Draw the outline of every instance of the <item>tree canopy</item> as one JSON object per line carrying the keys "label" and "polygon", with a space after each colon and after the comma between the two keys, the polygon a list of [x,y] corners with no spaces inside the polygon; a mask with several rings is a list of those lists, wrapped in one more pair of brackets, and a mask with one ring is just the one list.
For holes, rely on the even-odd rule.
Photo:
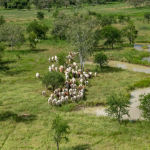
{"label": "tree canopy", "polygon": [[63,120],[63,119],[60,115],[56,115],[52,123],[52,129],[54,132],[53,136],[55,141],[57,144],[57,150],[59,150],[59,144],[62,139],[63,139],[67,142],[68,142],[68,138],[67,136],[69,133],[70,127],[67,122],[68,121]]}
{"label": "tree canopy", "polygon": [[65,80],[65,78],[63,74],[59,72],[53,71],[51,72],[47,72],[49,73],[45,74],[42,80],[42,82],[47,88],[50,84],[53,88],[53,92],[55,89],[55,87],[60,86],[60,84],[63,84]]}
{"label": "tree canopy", "polygon": [[105,45],[111,45],[112,47],[113,50],[113,45],[116,43],[121,43],[122,42],[121,39],[121,32],[118,28],[111,26],[108,25],[106,26],[102,29],[102,35],[106,40],[104,44]]}

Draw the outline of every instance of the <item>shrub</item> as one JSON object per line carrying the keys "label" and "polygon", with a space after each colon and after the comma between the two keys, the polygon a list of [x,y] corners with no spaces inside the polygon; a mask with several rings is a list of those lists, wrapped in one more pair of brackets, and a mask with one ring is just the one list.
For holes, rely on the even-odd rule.
{"label": "shrub", "polygon": [[140,95],[140,99],[138,100],[140,100],[140,104],[139,109],[140,109],[142,113],[142,117],[149,121],[150,121],[150,93],[146,94],[148,95],[142,94],[144,95]]}
{"label": "shrub", "polygon": [[44,19],[44,13],[40,11],[41,12],[37,12],[37,18],[40,20]]}

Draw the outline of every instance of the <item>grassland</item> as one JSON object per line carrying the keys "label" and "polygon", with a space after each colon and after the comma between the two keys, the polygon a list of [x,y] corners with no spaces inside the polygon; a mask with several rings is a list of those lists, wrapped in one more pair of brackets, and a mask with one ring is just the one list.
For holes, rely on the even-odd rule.
{"label": "grassland", "polygon": [[[49,63],[48,58],[62,51],[68,52],[73,50],[70,44],[64,41],[54,41],[49,32],[48,39],[41,41],[41,43],[37,44],[37,50],[30,50],[27,43],[20,48],[13,51],[8,46],[4,56],[5,67],[0,70],[0,80],[1,78],[0,88],[0,150],[28,150],[32,149],[37,150],[56,150],[56,145],[53,140],[51,127],[53,118],[55,114],[60,114],[63,118],[67,120],[70,126],[71,130],[69,137],[69,143],[61,143],[60,146],[61,150],[99,150],[103,149],[110,150],[116,149],[121,150],[132,150],[134,149],[139,150],[143,149],[144,150],[150,149],[150,136],[149,123],[144,121],[131,122],[126,121],[120,126],[116,120],[106,117],[98,117],[81,113],[78,113],[77,109],[84,106],[94,106],[106,103],[106,97],[111,93],[118,92],[122,92],[129,97],[129,86],[140,87],[136,84],[141,82],[139,81],[149,79],[150,75],[149,74],[133,72],[115,68],[107,68],[103,71],[99,71],[98,77],[90,80],[90,84],[87,88],[86,93],[86,100],[83,101],[76,104],[71,104],[65,105],[59,108],[48,106],[47,99],[52,91],[47,91],[46,97],[42,97],[41,92],[45,89],[40,80],[35,78],[35,73],[38,72],[43,76],[48,70]],[[135,22],[136,27],[139,31],[139,37],[135,40],[139,42],[148,41],[148,43],[150,38],[149,25],[145,22],[146,29],[142,30],[140,29],[143,25],[143,14],[148,11],[149,8],[135,9],[123,3],[120,4],[116,3],[110,5],[92,6],[85,6],[78,11],[82,13],[86,14],[88,10],[99,12],[103,15],[113,13],[114,15],[125,14],[131,17]],[[5,10],[0,10],[0,14],[4,15],[8,23],[12,24],[13,23],[22,25],[25,28],[32,21],[36,18],[37,10],[32,9],[31,11]],[[111,59],[127,61],[133,61],[133,56],[140,60],[143,56],[149,56],[149,53],[144,53],[132,50],[131,46],[123,48],[120,45],[118,49],[117,45],[114,50],[107,48],[102,49],[107,55]],[[52,12],[47,13],[47,10],[43,10],[45,14],[45,18],[42,22],[47,24],[51,29],[53,26],[53,21]],[[61,11],[70,15],[74,13],[70,10],[73,8],[66,9],[62,8]],[[89,68],[93,71],[95,71],[95,65],[86,65],[85,68]],[[127,24],[123,24],[120,28],[121,28]]]}

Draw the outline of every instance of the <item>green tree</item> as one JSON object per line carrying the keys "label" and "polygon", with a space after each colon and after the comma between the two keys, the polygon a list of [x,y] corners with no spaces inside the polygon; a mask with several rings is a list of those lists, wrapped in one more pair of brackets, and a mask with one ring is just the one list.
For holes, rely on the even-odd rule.
{"label": "green tree", "polygon": [[102,67],[102,66],[107,64],[107,57],[104,53],[100,52],[102,53],[96,53],[98,54],[94,55],[94,63],[98,63],[100,66],[101,69]]}
{"label": "green tree", "polygon": [[0,17],[0,25],[2,25],[6,22],[3,15],[1,16]]}
{"label": "green tree", "polygon": [[26,9],[30,10],[31,9],[31,5],[29,3],[26,7]]}
{"label": "green tree", "polygon": [[134,41],[138,34],[138,31],[136,30],[134,25],[132,21],[129,21],[128,26],[122,29],[122,31],[123,35],[127,37],[130,42],[131,43],[129,44],[134,43]]}
{"label": "green tree", "polygon": [[51,72],[47,72],[49,73],[45,74],[42,80],[42,82],[46,87],[47,88],[50,84],[53,88],[53,92],[55,89],[55,87],[59,86],[59,85],[64,83],[65,79],[63,74],[59,72],[53,71]]}
{"label": "green tree", "polygon": [[124,15],[119,15],[118,18],[118,22],[123,24],[126,19]]}
{"label": "green tree", "polygon": [[73,25],[70,29],[68,33],[68,37],[70,41],[71,41],[74,46],[76,52],[77,51],[79,54],[80,63],[81,67],[81,70],[84,71],[84,67],[85,63],[87,57],[93,53],[95,41],[94,37],[94,33],[93,30],[85,25],[79,24],[81,25],[75,24],[77,25]]}
{"label": "green tree", "polygon": [[136,8],[139,8],[145,0],[127,0],[128,3]]}
{"label": "green tree", "polygon": [[100,21],[100,25],[103,27],[105,27],[107,25],[111,25],[112,23],[116,23],[116,20],[114,16],[112,15],[106,15],[102,17],[101,17]]}
{"label": "green tree", "polygon": [[111,45],[113,50],[113,45],[116,43],[121,43],[122,42],[121,39],[121,31],[115,27],[107,25],[108,26],[105,26],[102,30],[102,36],[107,39],[104,44],[105,45]]}
{"label": "green tree", "polygon": [[146,94],[148,95],[142,94],[144,95],[140,95],[139,101],[140,99],[140,104],[139,109],[140,109],[142,113],[142,117],[147,120],[150,121],[150,93]]}
{"label": "green tree", "polygon": [[70,127],[67,122],[68,121],[63,120],[63,119],[60,115],[56,115],[56,116],[53,121],[52,124],[52,129],[54,132],[53,136],[55,141],[57,144],[57,150],[59,150],[59,144],[63,138],[66,142],[68,142],[68,138],[67,136],[69,133]]}
{"label": "green tree", "polygon": [[144,14],[144,18],[147,19],[147,20],[149,24],[150,18],[150,13],[148,12]]}
{"label": "green tree", "polygon": [[34,32],[30,32],[32,33],[29,33],[29,38],[28,38],[30,43],[31,44],[29,44],[31,49],[37,48],[36,47],[36,46],[39,40],[35,38],[37,37],[36,36]]}
{"label": "green tree", "polygon": [[114,117],[119,121],[120,125],[122,120],[123,115],[128,115],[130,118],[129,113],[130,102],[128,98],[127,98],[122,94],[121,93],[117,94],[114,93],[110,95],[107,99],[107,103],[108,107],[106,109],[106,114],[107,112],[108,116]]}
{"label": "green tree", "polygon": [[23,9],[23,5],[22,4],[18,4],[17,7],[18,10],[22,10]]}
{"label": "green tree", "polygon": [[3,41],[5,41],[9,43],[9,44],[12,48],[13,51],[13,47],[16,45],[21,44],[25,42],[24,29],[23,30],[22,26],[18,25],[14,25],[8,24],[6,25],[1,27],[0,30],[0,37],[3,37]]}
{"label": "green tree", "polygon": [[60,66],[61,65],[64,64],[65,67],[66,62],[66,58],[67,54],[64,52],[59,53],[57,54],[58,58],[58,62]]}
{"label": "green tree", "polygon": [[29,24],[26,30],[28,32],[26,33],[34,32],[36,34],[37,38],[44,38],[45,40],[46,36],[47,31],[48,33],[49,27],[44,24],[40,24],[35,20]]}
{"label": "green tree", "polygon": [[37,17],[39,20],[43,20],[44,18],[44,13],[40,11],[38,12],[37,13]]}

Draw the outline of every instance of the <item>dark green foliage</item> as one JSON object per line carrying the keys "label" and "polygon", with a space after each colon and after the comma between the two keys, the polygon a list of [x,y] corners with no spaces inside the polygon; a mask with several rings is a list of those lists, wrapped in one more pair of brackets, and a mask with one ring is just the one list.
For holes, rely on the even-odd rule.
{"label": "dark green foliage", "polygon": [[118,18],[118,22],[120,23],[124,23],[124,22],[126,19],[124,15],[119,15]]}
{"label": "dark green foliage", "polygon": [[52,129],[54,132],[53,136],[55,141],[57,144],[57,150],[59,150],[59,144],[63,138],[66,142],[68,142],[68,138],[67,136],[69,133],[70,127],[67,122],[68,121],[63,120],[63,119],[60,115],[56,115],[52,123]]}
{"label": "dark green foliage", "polygon": [[4,2],[4,5],[5,9],[6,9],[8,5],[7,6],[7,2]]}
{"label": "dark green foliage", "polygon": [[58,61],[59,65],[65,65],[66,63],[66,58],[67,54],[64,52],[59,53],[57,54],[58,58]]}
{"label": "dark green foliage", "polygon": [[53,14],[53,16],[55,19],[58,15],[58,9],[56,9]]}
{"label": "dark green foliage", "polygon": [[101,52],[102,53],[96,53],[98,54],[94,55],[94,63],[96,63],[100,65],[100,68],[102,68],[102,66],[107,64],[107,59],[108,59],[106,55],[105,54]]}
{"label": "dark green foliage", "polygon": [[100,24],[103,28],[104,27],[107,25],[111,25],[112,23],[116,23],[116,20],[114,16],[112,15],[109,15],[101,17]]}
{"label": "dark green foliage", "polygon": [[44,24],[40,25],[42,24],[40,24],[35,20],[29,24],[27,28],[27,33],[34,32],[36,34],[37,38],[44,38],[45,40],[46,36],[47,31],[48,33],[49,27]]}
{"label": "dark green foliage", "polygon": [[26,9],[30,10],[32,8],[30,7],[32,6],[28,5],[27,4]]}
{"label": "dark green foliage", "polygon": [[18,10],[22,10],[23,9],[23,5],[22,4],[18,4],[17,7]]}
{"label": "dark green foliage", "polygon": [[36,39],[36,34],[34,32],[30,32],[32,33],[29,33],[29,40],[30,44],[29,45],[31,49],[37,48],[36,47],[37,42],[38,44],[38,39]]}
{"label": "dark green foliage", "polygon": [[150,17],[150,13],[148,12],[144,14],[144,18],[147,19],[147,20],[149,24]]}
{"label": "dark green foliage", "polygon": [[148,95],[143,94],[145,95],[140,95],[140,99],[138,100],[140,100],[140,104],[139,109],[140,109],[142,113],[142,117],[148,121],[150,121],[150,93],[146,94]]}
{"label": "dark green foliage", "polygon": [[53,89],[54,92],[55,88],[56,87],[57,87],[61,85],[62,83],[62,86],[65,80],[64,75],[62,73],[54,71],[50,72],[47,72],[49,73],[45,74],[42,80],[42,83],[48,88],[49,85],[52,85]]}
{"label": "dark green foliage", "polygon": [[2,25],[6,22],[3,15],[1,16],[0,17],[0,25]]}
{"label": "dark green foliage", "polygon": [[111,45],[113,50],[113,45],[116,43],[121,43],[122,42],[121,39],[121,31],[115,27],[107,25],[108,26],[105,26],[102,30],[102,36],[107,39],[104,44],[105,45]]}
{"label": "dark green foliage", "polygon": [[119,93],[118,95],[114,93],[110,95],[107,99],[107,103],[108,107],[106,108],[106,112],[108,115],[109,116],[115,117],[119,122],[120,123],[121,123],[123,115],[128,115],[130,118],[129,113],[129,106],[130,108],[129,103],[130,105],[129,99],[124,96],[123,94]]}
{"label": "dark green foliage", "polygon": [[134,25],[132,21],[129,21],[128,26],[127,26],[124,28],[122,30],[123,35],[127,37],[129,40],[131,45],[132,42],[133,44],[134,42],[134,41],[138,34],[138,30],[136,30]]}
{"label": "dark green foliage", "polygon": [[44,13],[40,11],[38,12],[37,13],[37,18],[40,20],[44,19]]}

